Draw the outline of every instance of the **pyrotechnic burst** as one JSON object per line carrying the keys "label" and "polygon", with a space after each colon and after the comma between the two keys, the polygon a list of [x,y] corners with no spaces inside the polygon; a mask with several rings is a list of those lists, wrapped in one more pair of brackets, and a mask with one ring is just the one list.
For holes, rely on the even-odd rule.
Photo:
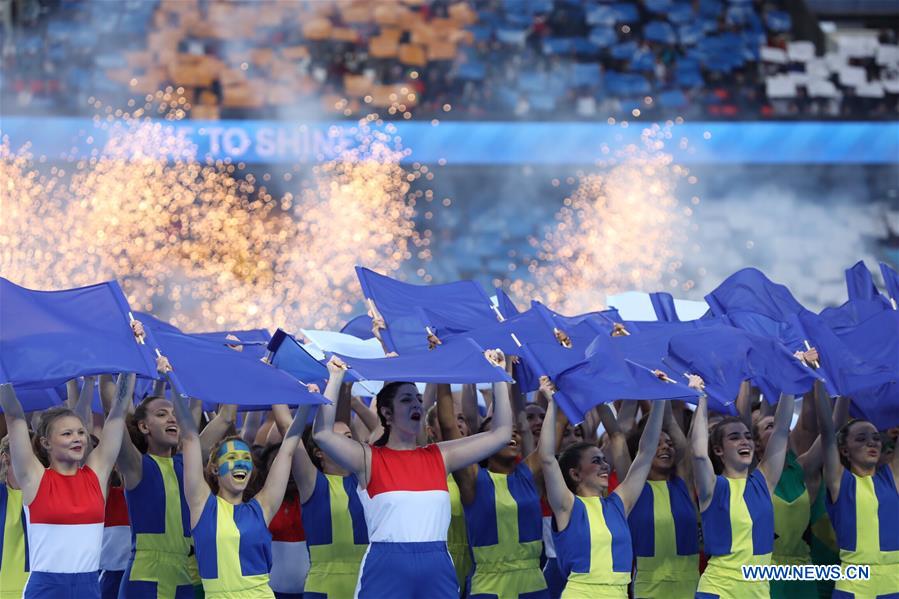
{"label": "pyrotechnic burst", "polygon": [[543,238],[530,240],[536,254],[527,264],[532,280],[517,280],[511,284],[512,293],[521,301],[541,299],[554,308],[571,315],[602,307],[605,295],[628,290],[654,290],[679,286],[677,276],[692,208],[679,206],[675,193],[678,181],[688,176],[686,169],[674,164],[671,156],[663,151],[665,130],[657,125],[645,129],[641,137],[643,145],[630,145],[619,151],[595,173],[578,173],[579,185],[556,215],[556,221]]}
{"label": "pyrotechnic burst", "polygon": [[[47,169],[25,152],[13,152],[5,142],[0,149],[0,174],[5,186],[0,202],[0,273],[18,284],[37,289],[65,288],[118,278],[134,308],[149,311],[189,330],[248,327],[330,327],[342,322],[361,298],[353,267],[357,263],[392,274],[409,258],[428,259],[427,240],[417,234],[414,223],[416,193],[410,192],[411,183],[425,174],[420,168],[407,170],[399,164],[404,152],[390,130],[365,119],[357,125],[354,144],[334,160],[314,167],[311,184],[275,198],[254,174],[240,175],[234,164],[197,161],[194,148],[163,124],[134,117],[150,109],[150,105],[109,122],[109,141],[88,160]],[[174,104],[179,112],[167,112],[168,119],[184,117],[182,108],[168,91],[155,99]]]}

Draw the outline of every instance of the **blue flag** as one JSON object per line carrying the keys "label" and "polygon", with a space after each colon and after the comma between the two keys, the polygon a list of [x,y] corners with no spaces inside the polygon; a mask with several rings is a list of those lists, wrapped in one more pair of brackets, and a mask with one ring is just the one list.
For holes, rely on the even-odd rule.
{"label": "blue flag", "polygon": [[[246,354],[255,358],[260,359],[266,355],[267,351],[266,347],[271,337],[268,331],[264,329],[250,329],[248,330],[240,330],[199,333],[191,334],[196,337],[208,339],[233,348],[238,348]],[[229,339],[228,336],[237,337],[237,340]]]}
{"label": "blue flag", "polygon": [[321,394],[311,393],[294,377],[252,356],[231,349],[219,341],[182,333],[173,327],[149,315],[141,314],[141,319],[145,326],[150,329],[163,355],[167,357],[173,369],[171,377],[179,392],[203,401],[208,410],[218,403],[233,404],[240,406],[254,406],[262,410],[273,404],[321,404],[327,401]]}
{"label": "blue flag", "polygon": [[81,288],[56,291],[34,291],[16,285],[0,277],[0,383],[12,382],[18,390],[53,387],[79,376],[132,372],[147,376],[155,375],[155,356],[149,338],[140,343],[133,334],[129,320],[130,308],[117,282],[111,281]]}
{"label": "blue flag", "polygon": [[356,376],[357,380],[402,381],[421,383],[474,383],[511,382],[511,377],[502,369],[489,362],[484,355],[484,350],[470,339],[462,337],[445,341],[434,349],[420,352],[410,352],[396,357],[368,359],[350,357],[337,354],[349,367],[349,374]]}
{"label": "blue flag", "polygon": [[760,389],[770,404],[776,404],[781,394],[799,395],[812,389],[814,382],[822,377],[795,357],[776,339],[755,335],[733,327],[721,325],[680,333],[671,337],[666,363],[677,369],[677,375],[699,374],[705,382],[710,408],[722,411],[719,407],[724,406],[727,413],[731,413],[742,382],[748,380]]}
{"label": "blue flag", "polygon": [[796,316],[806,310],[792,295],[787,287],[770,281],[761,271],[753,268],[747,268],[736,272],[723,282],[705,298],[710,307],[710,312],[716,316],[727,316],[732,325],[758,335],[776,337],[791,351],[804,350],[804,342],[807,336]]}
{"label": "blue flag", "polygon": [[[586,413],[597,405],[621,399],[642,400],[682,399],[695,403],[699,393],[680,383],[662,381],[649,368],[620,357],[613,348],[611,337],[599,335],[588,350],[589,357],[551,378],[559,389],[556,398],[559,406],[573,423],[583,421]],[[533,355],[531,348],[525,347],[525,356],[538,364],[542,356]]]}
{"label": "blue flag", "polygon": [[509,318],[521,312],[520,311],[511,299],[502,288],[496,287],[495,292],[498,309],[503,318]]}
{"label": "blue flag", "polygon": [[673,297],[670,293],[662,292],[656,292],[648,294],[658,321],[663,322],[678,322],[679,320],[675,306]]}
{"label": "blue flag", "polygon": [[883,262],[879,263],[881,272],[891,301],[892,306],[895,310],[899,301],[899,273],[888,265]]}
{"label": "blue flag", "polygon": [[888,300],[881,295],[873,280],[872,274],[863,261],[860,261],[845,271],[848,296],[850,301],[855,300],[879,301],[885,304],[885,307],[891,307]]}
{"label": "blue flag", "polygon": [[366,314],[362,314],[353,318],[342,327],[339,332],[351,335],[360,339],[365,340],[373,338],[372,328],[373,324],[372,318]]}
{"label": "blue flag", "polygon": [[319,385],[322,389],[329,376],[327,367],[306,351],[300,343],[291,335],[279,328],[273,336],[267,348],[272,352],[271,364],[286,372],[295,378],[307,384],[312,383]]}
{"label": "blue flag", "polygon": [[886,310],[893,310],[882,299],[864,300],[860,299],[850,300],[838,307],[831,307],[823,309],[819,314],[823,321],[837,334],[853,329],[862,323]]}
{"label": "blue flag", "polygon": [[426,286],[413,285],[392,279],[357,265],[356,270],[365,298],[373,302],[388,327],[381,332],[382,339],[389,350],[399,353],[428,349],[427,329],[440,338],[456,333],[464,332],[485,324],[495,323],[498,319],[490,300],[481,286],[473,281],[459,281],[446,284]]}

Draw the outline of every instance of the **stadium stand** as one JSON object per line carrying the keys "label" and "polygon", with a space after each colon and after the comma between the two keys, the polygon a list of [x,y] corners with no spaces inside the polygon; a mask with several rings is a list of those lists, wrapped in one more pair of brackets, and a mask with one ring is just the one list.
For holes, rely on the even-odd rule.
{"label": "stadium stand", "polygon": [[335,2],[280,0],[248,2],[229,0],[124,0],[117,2],[2,0],[4,11],[3,107],[5,112],[86,111],[89,98],[151,94],[167,86],[180,89],[193,119],[281,116],[296,109],[320,111],[322,116],[357,117],[376,110],[386,118],[514,118],[528,119],[629,117],[738,119],[851,117],[865,119],[894,117],[899,99],[899,53],[895,30],[838,29],[826,35],[797,6],[805,3],[782,0],[408,0],[375,3],[362,0]]}

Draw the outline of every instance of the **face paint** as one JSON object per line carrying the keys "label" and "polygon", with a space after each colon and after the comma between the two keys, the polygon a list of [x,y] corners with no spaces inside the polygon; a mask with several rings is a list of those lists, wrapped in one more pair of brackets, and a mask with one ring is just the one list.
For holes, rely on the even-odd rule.
{"label": "face paint", "polygon": [[233,472],[236,470],[244,472],[249,476],[253,469],[253,464],[249,446],[244,442],[240,440],[232,440],[223,444],[219,449],[217,453],[218,476],[227,476],[229,472]]}

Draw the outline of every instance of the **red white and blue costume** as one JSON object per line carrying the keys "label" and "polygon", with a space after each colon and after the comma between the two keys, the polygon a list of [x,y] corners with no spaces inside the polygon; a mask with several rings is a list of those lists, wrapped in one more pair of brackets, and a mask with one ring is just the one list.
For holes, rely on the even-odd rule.
{"label": "red white and blue costume", "polygon": [[435,444],[412,450],[395,450],[385,447],[372,447],[372,464],[370,480],[366,489],[357,489],[365,513],[370,543],[363,560],[355,596],[360,599],[396,597],[431,599],[458,598],[459,590],[454,568],[446,544],[451,511],[445,466],[441,452]]}
{"label": "red white and blue costume", "polygon": [[109,487],[105,510],[105,519],[101,552],[100,557],[100,575],[101,595],[103,599],[117,599],[121,580],[128,563],[131,553],[131,529],[128,514],[128,510],[123,487],[119,486]]}
{"label": "red white and blue costume", "polygon": [[24,592],[25,599],[52,597],[62,599],[100,598],[99,577],[100,557],[103,538],[105,501],[97,476],[89,467],[83,466],[74,475],[66,476],[52,469],[45,470],[34,500],[25,507],[31,573]]}

